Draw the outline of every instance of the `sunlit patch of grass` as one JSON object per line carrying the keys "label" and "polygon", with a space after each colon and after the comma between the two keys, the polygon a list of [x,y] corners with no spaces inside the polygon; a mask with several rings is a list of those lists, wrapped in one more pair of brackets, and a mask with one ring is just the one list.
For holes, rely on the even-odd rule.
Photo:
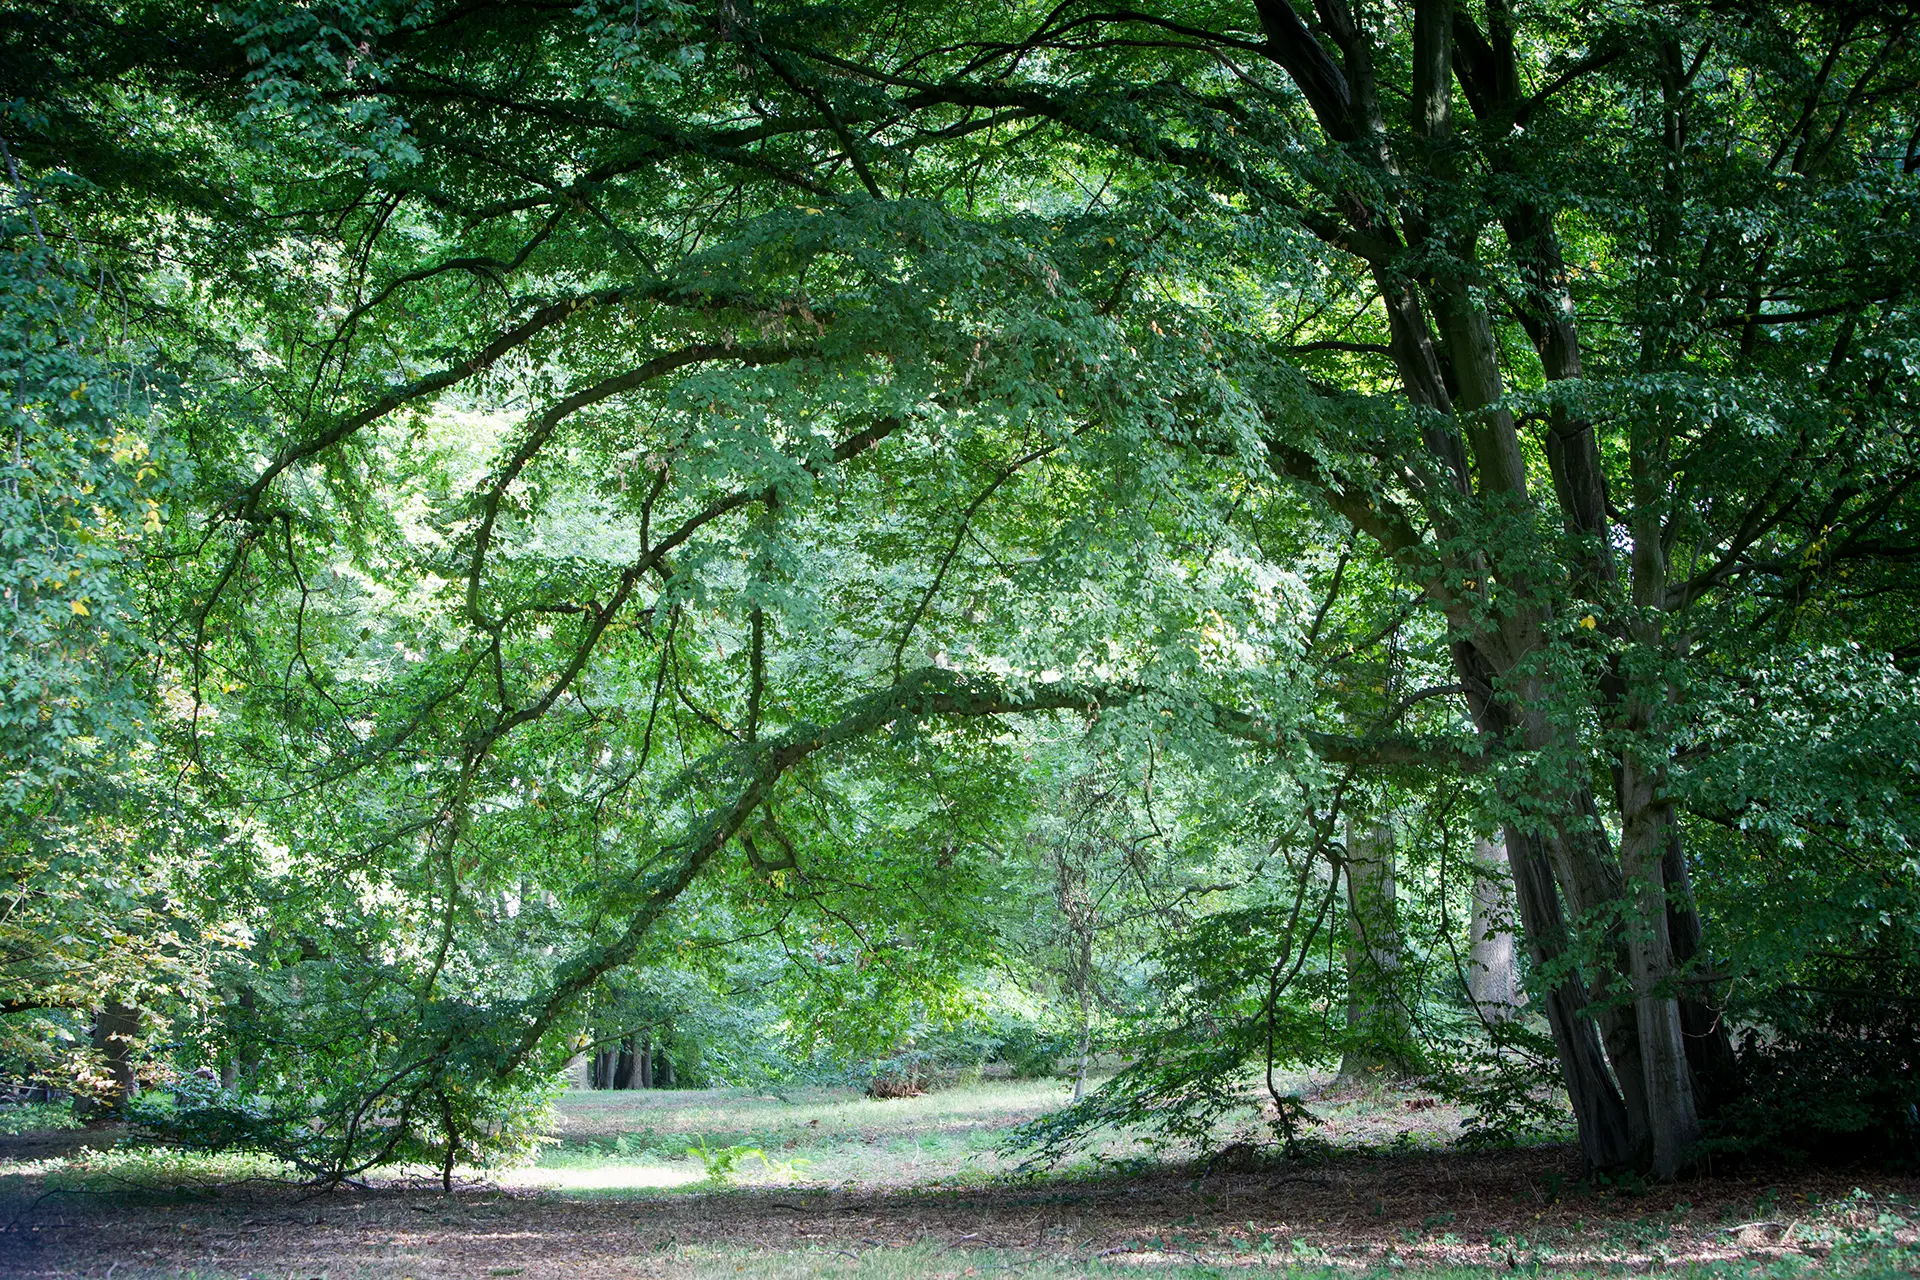
{"label": "sunlit patch of grass", "polygon": [[186,1152],[168,1148],[136,1146],[83,1152],[12,1166],[9,1173],[37,1175],[46,1190],[100,1192],[165,1190],[230,1184],[256,1180],[286,1181],[294,1177],[293,1169],[281,1161],[259,1154],[234,1152],[215,1154]]}
{"label": "sunlit patch of grass", "polygon": [[[1010,1171],[1014,1164],[999,1149],[1009,1128],[1066,1102],[1070,1086],[1055,1080],[977,1083],[906,1099],[872,1100],[851,1089],[812,1088],[780,1091],[572,1091],[559,1102],[557,1139],[541,1153],[533,1169],[512,1176],[514,1185],[536,1185],[551,1172],[558,1187],[575,1171],[627,1168],[648,1170],[652,1187],[687,1180],[689,1147],[755,1147],[766,1159],[742,1161],[726,1180],[740,1186],[825,1185],[946,1185]],[[607,1174],[598,1185],[619,1186],[622,1174]]]}
{"label": "sunlit patch of grass", "polygon": [[[737,1185],[961,1186],[1022,1172],[1020,1154],[1003,1146],[1011,1128],[1068,1102],[1071,1086],[1061,1079],[973,1082],[907,1099],[873,1100],[852,1089],[569,1091],[558,1104],[555,1136],[535,1167],[554,1170],[634,1165],[677,1170],[690,1145],[757,1147],[776,1165],[799,1164],[800,1170],[745,1165],[729,1179]],[[1281,1080],[1283,1090],[1305,1089],[1323,1122],[1312,1135],[1336,1147],[1393,1147],[1404,1151],[1447,1147],[1460,1133],[1461,1110],[1430,1097],[1415,1097],[1391,1083],[1331,1090],[1324,1075],[1298,1075]],[[1091,1138],[1072,1169],[1054,1169],[1055,1177],[1112,1171],[1102,1161],[1137,1170],[1163,1161],[1130,1133],[1104,1133]],[[1217,1135],[1221,1145],[1248,1137],[1258,1121],[1241,1116]]]}
{"label": "sunlit patch of grass", "polygon": [[650,1192],[699,1185],[705,1181],[705,1172],[696,1162],[686,1161],[675,1164],[590,1162],[583,1161],[559,1167],[541,1166],[523,1168],[502,1173],[496,1180],[503,1188],[537,1190],[566,1193]]}
{"label": "sunlit patch of grass", "polygon": [[995,1250],[957,1250],[924,1244],[901,1247],[817,1247],[793,1250],[691,1249],[684,1254],[689,1276],[701,1280],[804,1280],[811,1277],[834,1277],[843,1280],[948,1280],[987,1274],[1016,1274],[1038,1278],[1088,1274],[1083,1266],[1076,1268],[1071,1261],[1017,1255]]}
{"label": "sunlit patch of grass", "polygon": [[564,1146],[585,1144],[623,1134],[660,1140],[701,1138],[716,1143],[776,1144],[788,1138],[812,1140],[837,1136],[908,1133],[935,1129],[1002,1128],[1063,1104],[1071,1088],[1064,1081],[1047,1080],[980,1083],[903,1099],[873,1100],[852,1089],[815,1087],[779,1091],[711,1090],[568,1091],[555,1108],[561,1120],[556,1134]]}

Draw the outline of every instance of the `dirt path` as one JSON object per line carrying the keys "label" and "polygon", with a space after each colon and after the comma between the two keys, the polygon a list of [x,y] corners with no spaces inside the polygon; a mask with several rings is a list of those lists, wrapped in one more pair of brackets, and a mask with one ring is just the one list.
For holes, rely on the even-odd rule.
{"label": "dirt path", "polygon": [[0,1275],[25,1277],[88,1276],[179,1268],[229,1275],[411,1277],[683,1274],[682,1252],[692,1244],[780,1251],[824,1246],[852,1252],[924,1241],[972,1249],[1010,1249],[1058,1259],[1258,1265],[1274,1257],[1341,1263],[1477,1264],[1508,1268],[1621,1264],[1636,1270],[1737,1257],[1821,1256],[1836,1229],[1880,1227],[1909,1244],[1920,1226],[1920,1176],[1757,1171],[1639,1192],[1577,1188],[1577,1157],[1568,1149],[1479,1154],[1350,1155],[1288,1169],[1201,1176],[1171,1172],[1096,1181],[1048,1181],[977,1189],[868,1192],[768,1189],[568,1198],[473,1187],[443,1197],[435,1187],[305,1193],[272,1185],[218,1188],[172,1199],[66,1194],[5,1206],[10,1225],[0,1236]]}

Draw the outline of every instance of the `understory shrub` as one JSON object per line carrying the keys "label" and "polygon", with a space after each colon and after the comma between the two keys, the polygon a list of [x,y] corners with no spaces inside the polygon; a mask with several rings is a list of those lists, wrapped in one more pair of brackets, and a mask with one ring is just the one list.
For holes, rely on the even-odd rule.
{"label": "understory shrub", "polygon": [[1910,1167],[1920,1163],[1920,1003],[1912,980],[1878,990],[1859,988],[1785,991],[1766,1003],[1765,1016],[1741,1037],[1737,1050],[1743,1090],[1707,1122],[1706,1151],[1768,1155],[1794,1160],[1876,1160]]}

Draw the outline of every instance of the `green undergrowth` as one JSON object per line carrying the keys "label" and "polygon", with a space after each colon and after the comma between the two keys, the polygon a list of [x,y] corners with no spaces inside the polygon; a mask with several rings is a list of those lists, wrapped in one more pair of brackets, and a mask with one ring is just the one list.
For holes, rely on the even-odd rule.
{"label": "green undergrowth", "polygon": [[139,1145],[87,1150],[32,1162],[0,1166],[0,1186],[32,1180],[46,1191],[101,1193],[129,1192],[154,1193],[185,1191],[259,1181],[284,1182],[294,1177],[290,1167],[269,1157],[248,1153],[210,1154]]}
{"label": "green undergrowth", "polygon": [[0,1137],[40,1132],[73,1130],[84,1126],[75,1116],[71,1103],[25,1103],[0,1106]]}

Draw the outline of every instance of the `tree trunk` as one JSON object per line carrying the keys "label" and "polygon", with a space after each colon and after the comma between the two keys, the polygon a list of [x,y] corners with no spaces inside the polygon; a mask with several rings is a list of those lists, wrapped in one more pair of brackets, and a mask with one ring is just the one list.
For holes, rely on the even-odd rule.
{"label": "tree trunk", "polygon": [[1348,1029],[1357,1042],[1344,1053],[1338,1079],[1347,1084],[1387,1075],[1400,1076],[1411,1070],[1406,1048],[1411,1038],[1398,983],[1402,969],[1401,940],[1397,923],[1394,838],[1385,818],[1366,824],[1349,822],[1346,865],[1351,935],[1345,954],[1349,994]]}
{"label": "tree trunk", "polygon": [[1084,1099],[1089,1066],[1093,935],[1090,921],[1080,932],[1076,969],[1076,978],[1079,1024],[1076,1071],[1072,1101],[1077,1103]]}
{"label": "tree trunk", "polygon": [[1485,837],[1476,837],[1474,845],[1475,868],[1470,946],[1466,974],[1469,994],[1483,1017],[1498,1023],[1517,1017],[1526,999],[1519,981],[1510,872],[1503,846]]}
{"label": "tree trunk", "polygon": [[238,1017],[230,1013],[228,1017],[229,1022],[239,1022],[239,1045],[230,1047],[221,1069],[221,1083],[223,1088],[234,1088],[243,1073],[251,1077],[258,1065],[258,1054],[247,1051],[249,1042],[246,1037],[252,1033],[252,1022],[257,1009],[256,998],[251,986],[239,986],[233,1007],[239,1009]]}
{"label": "tree trunk", "polygon": [[[1586,1014],[1591,1002],[1585,979],[1576,964],[1567,963],[1570,939],[1545,838],[1509,822],[1505,830],[1505,844],[1523,936],[1536,972],[1560,975],[1546,993],[1545,1008],[1584,1157],[1591,1168],[1614,1169],[1631,1164],[1637,1150],[1628,1110],[1607,1068],[1594,1021]],[[1513,728],[1508,703],[1496,699],[1485,657],[1472,644],[1461,642],[1454,644],[1455,664],[1477,732],[1490,742],[1502,742]]]}
{"label": "tree trunk", "polygon": [[1620,851],[1630,885],[1628,939],[1635,1009],[1643,1067],[1652,1150],[1650,1172],[1662,1181],[1674,1179],[1700,1133],[1678,1002],[1672,991],[1673,969],[1664,867],[1669,815],[1656,801],[1658,775],[1642,769],[1631,753],[1624,754],[1621,787],[1625,819]]}
{"label": "tree trunk", "polygon": [[[1633,1162],[1638,1147],[1626,1107],[1607,1070],[1595,1023],[1584,1015],[1591,999],[1578,970],[1569,964],[1560,980],[1547,991],[1545,1005],[1584,1157],[1591,1168],[1618,1169]],[[1541,838],[1509,827],[1504,838],[1530,956],[1537,970],[1548,971],[1567,954],[1567,932]]]}
{"label": "tree trunk", "polygon": [[654,1088],[654,1051],[652,1046],[650,1029],[643,1029],[639,1034],[637,1060],[637,1067],[639,1078],[638,1087],[644,1089]]}
{"label": "tree trunk", "polygon": [[1638,1020],[1632,999],[1630,950],[1621,908],[1626,895],[1624,881],[1590,791],[1581,786],[1565,803],[1563,825],[1548,844],[1574,926],[1594,931],[1582,940],[1586,949],[1603,958],[1589,979],[1592,1010],[1589,1016],[1596,1022],[1625,1108],[1634,1151],[1632,1163],[1644,1164],[1651,1150],[1651,1132]]}
{"label": "tree trunk", "polygon": [[[1329,137],[1365,140],[1378,156],[1354,149],[1392,180],[1424,168],[1425,194],[1392,211],[1355,185],[1346,215],[1379,288],[1403,393],[1423,414],[1428,494],[1419,497],[1430,535],[1309,461],[1304,469],[1341,512],[1419,579],[1465,641],[1455,647],[1477,726],[1492,748],[1539,751],[1544,768],[1585,754],[1572,720],[1554,709],[1571,693],[1537,662],[1556,632],[1547,606],[1518,603],[1541,597],[1531,574],[1574,568],[1571,578],[1591,599],[1615,594],[1604,478],[1592,433],[1563,413],[1554,420],[1548,455],[1564,520],[1589,540],[1578,567],[1493,555],[1493,548],[1537,543],[1524,454],[1505,400],[1500,351],[1473,272],[1432,262],[1471,263],[1480,228],[1469,219],[1452,218],[1459,185],[1448,143],[1453,77],[1453,6],[1441,0],[1415,13],[1413,126],[1420,146],[1401,155],[1387,139],[1374,89],[1373,50],[1341,6],[1320,6],[1323,32],[1344,53],[1344,82],[1334,73],[1325,50],[1288,5],[1262,5],[1260,15],[1276,51],[1298,83],[1350,88],[1307,96]],[[1616,857],[1586,785],[1544,775],[1516,783],[1530,832],[1509,831],[1509,853],[1527,931],[1552,930],[1528,943],[1562,957],[1596,951],[1602,960],[1591,974],[1560,983],[1548,1008],[1590,1159],[1605,1166],[1623,1162],[1614,1121],[1623,1119],[1627,1157],[1670,1167],[1691,1115],[1677,1005],[1670,1008],[1671,964],[1665,921],[1646,918],[1664,885],[1647,874],[1660,863],[1660,847],[1638,845]],[[1580,351],[1549,210],[1515,211],[1507,230],[1524,262],[1533,307],[1566,303],[1562,324],[1528,320],[1551,377],[1577,377]],[[1486,11],[1492,39],[1481,39],[1470,17],[1458,24],[1467,52],[1456,71],[1494,140],[1511,129],[1522,88],[1503,5]],[[1492,524],[1473,533],[1481,551],[1442,551],[1438,563],[1457,577],[1435,572],[1430,540],[1462,545],[1452,490],[1469,499]],[[1636,437],[1634,519],[1659,530],[1660,496],[1646,491],[1647,463],[1665,454],[1641,448]],[[1620,1091],[1615,1096],[1581,1026],[1591,1007]],[[1657,835],[1623,802],[1621,824],[1639,842]],[[1647,619],[1650,578],[1634,565],[1635,612]],[[1479,610],[1495,581],[1511,605],[1502,613]],[[1598,934],[1573,949],[1558,893],[1577,927]],[[1595,709],[1611,720],[1622,691],[1611,688]],[[1669,87],[1665,98],[1670,142],[1679,97]],[[1634,528],[1636,562],[1657,545]],[[1676,223],[1669,217],[1658,230],[1669,239]],[[1663,239],[1655,252],[1665,261],[1672,247]],[[1446,337],[1434,340],[1429,311]],[[1496,165],[1513,160],[1495,147]]]}
{"label": "tree trunk", "polygon": [[138,1092],[131,1051],[140,1031],[140,1016],[137,1008],[111,1000],[96,1013],[91,1034],[91,1046],[99,1053],[108,1082],[106,1088],[94,1097],[76,1097],[76,1116],[85,1121],[121,1114],[127,1101]]}
{"label": "tree trunk", "polygon": [[626,1090],[633,1087],[635,1072],[635,1058],[633,1038],[629,1037],[619,1042],[617,1059],[611,1087],[616,1090]]}

